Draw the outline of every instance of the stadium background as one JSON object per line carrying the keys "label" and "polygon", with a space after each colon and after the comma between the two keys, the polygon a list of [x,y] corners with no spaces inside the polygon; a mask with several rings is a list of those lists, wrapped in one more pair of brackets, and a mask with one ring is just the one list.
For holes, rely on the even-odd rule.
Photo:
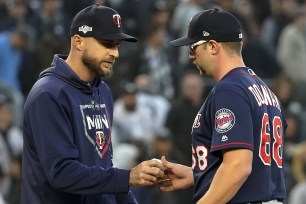
{"label": "stadium background", "polygon": [[[74,15],[83,8],[97,2],[115,9],[121,15],[125,32],[139,38],[140,42],[136,44],[122,43],[120,47],[120,57],[115,64],[113,76],[105,79],[112,89],[115,101],[113,133],[114,153],[114,165],[123,168],[131,168],[134,164],[153,157],[158,158],[165,154],[169,160],[191,165],[190,130],[197,111],[215,82],[211,79],[200,77],[197,70],[188,60],[188,47],[174,48],[169,46],[168,42],[178,37],[186,34],[186,26],[193,15],[201,10],[216,7],[233,13],[240,21],[243,28],[244,42],[243,55],[245,64],[254,70],[273,89],[285,108],[289,126],[285,138],[285,168],[288,199],[285,203],[294,204],[290,199],[298,199],[298,192],[306,194],[306,179],[305,175],[306,153],[306,33],[306,0],[127,0],[107,0],[103,1],[83,0],[0,0],[0,197],[8,204],[20,204],[20,194],[22,146],[22,112],[23,104],[31,87],[38,77],[39,73],[50,65],[54,54],[59,53],[68,54],[70,43],[69,26]],[[156,187],[132,188],[140,204],[167,203],[183,204],[191,203],[192,189],[169,193],[163,193]]]}

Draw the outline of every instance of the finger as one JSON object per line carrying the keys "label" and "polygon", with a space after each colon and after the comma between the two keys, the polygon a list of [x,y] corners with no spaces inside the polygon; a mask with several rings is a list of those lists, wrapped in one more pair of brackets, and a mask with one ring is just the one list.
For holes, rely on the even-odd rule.
{"label": "finger", "polygon": [[166,179],[168,180],[166,180],[161,181],[157,183],[155,184],[161,187],[159,188],[163,191],[173,191],[174,189],[172,185],[172,183],[170,179]]}
{"label": "finger", "polygon": [[165,168],[161,161],[158,159],[153,159],[148,161],[148,165],[151,166],[156,167],[163,171],[165,170]]}
{"label": "finger", "polygon": [[142,187],[146,186],[150,186],[154,185],[154,183],[150,181],[144,180],[142,180],[138,182],[135,186]]}
{"label": "finger", "polygon": [[160,186],[167,187],[172,186],[171,180],[170,179],[166,179],[161,181],[157,183],[155,184],[158,184]]}
{"label": "finger", "polygon": [[163,179],[165,178],[158,178],[156,183],[155,184],[159,186],[163,186],[167,187],[171,185],[171,180],[168,178]]}
{"label": "finger", "polygon": [[154,167],[147,167],[149,168],[144,168],[143,171],[143,173],[151,175],[155,177],[158,177],[163,178],[165,176],[164,172],[159,169],[160,168]]}
{"label": "finger", "polygon": [[149,174],[147,174],[143,173],[141,177],[141,180],[144,180],[149,182],[153,184],[157,183],[158,179],[158,178]]}
{"label": "finger", "polygon": [[162,164],[167,168],[172,169],[174,164],[166,160],[165,156],[162,156],[161,159]]}

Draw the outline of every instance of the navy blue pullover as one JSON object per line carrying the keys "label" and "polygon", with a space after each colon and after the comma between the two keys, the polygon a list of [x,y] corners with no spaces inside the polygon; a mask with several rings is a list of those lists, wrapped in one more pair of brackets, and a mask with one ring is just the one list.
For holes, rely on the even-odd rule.
{"label": "navy blue pullover", "polygon": [[25,104],[24,113],[24,123],[23,127],[24,143],[22,173],[22,189],[21,204],[96,204],[137,203],[134,197],[129,190],[129,171],[112,167],[111,129],[113,117],[113,100],[109,88],[100,78],[96,78],[92,84],[88,84],[80,79],[66,63],[66,56],[55,55],[52,65],[42,73],[29,94]]}

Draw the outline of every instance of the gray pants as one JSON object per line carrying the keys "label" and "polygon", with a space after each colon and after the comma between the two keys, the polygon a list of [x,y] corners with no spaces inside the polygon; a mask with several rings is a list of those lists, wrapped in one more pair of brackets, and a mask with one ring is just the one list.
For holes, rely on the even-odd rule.
{"label": "gray pants", "polygon": [[276,200],[272,200],[267,202],[261,202],[264,204],[282,204],[282,202]]}
{"label": "gray pants", "polygon": [[[284,204],[282,202],[275,200],[270,200],[272,201],[262,202],[260,203],[262,204]],[[250,204],[250,203],[249,202],[249,204]],[[259,203],[258,202],[258,204],[259,204]]]}

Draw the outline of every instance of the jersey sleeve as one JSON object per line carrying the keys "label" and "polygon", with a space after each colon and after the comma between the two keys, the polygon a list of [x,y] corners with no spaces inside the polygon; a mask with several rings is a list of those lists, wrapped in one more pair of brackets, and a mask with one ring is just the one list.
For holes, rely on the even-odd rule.
{"label": "jersey sleeve", "polygon": [[246,97],[243,97],[242,93],[235,91],[229,90],[217,91],[212,99],[212,104],[211,115],[213,123],[213,131],[211,148],[211,152],[220,150],[236,148],[240,148],[249,149],[253,151],[253,146],[254,142],[253,137],[253,126],[251,106]]}

